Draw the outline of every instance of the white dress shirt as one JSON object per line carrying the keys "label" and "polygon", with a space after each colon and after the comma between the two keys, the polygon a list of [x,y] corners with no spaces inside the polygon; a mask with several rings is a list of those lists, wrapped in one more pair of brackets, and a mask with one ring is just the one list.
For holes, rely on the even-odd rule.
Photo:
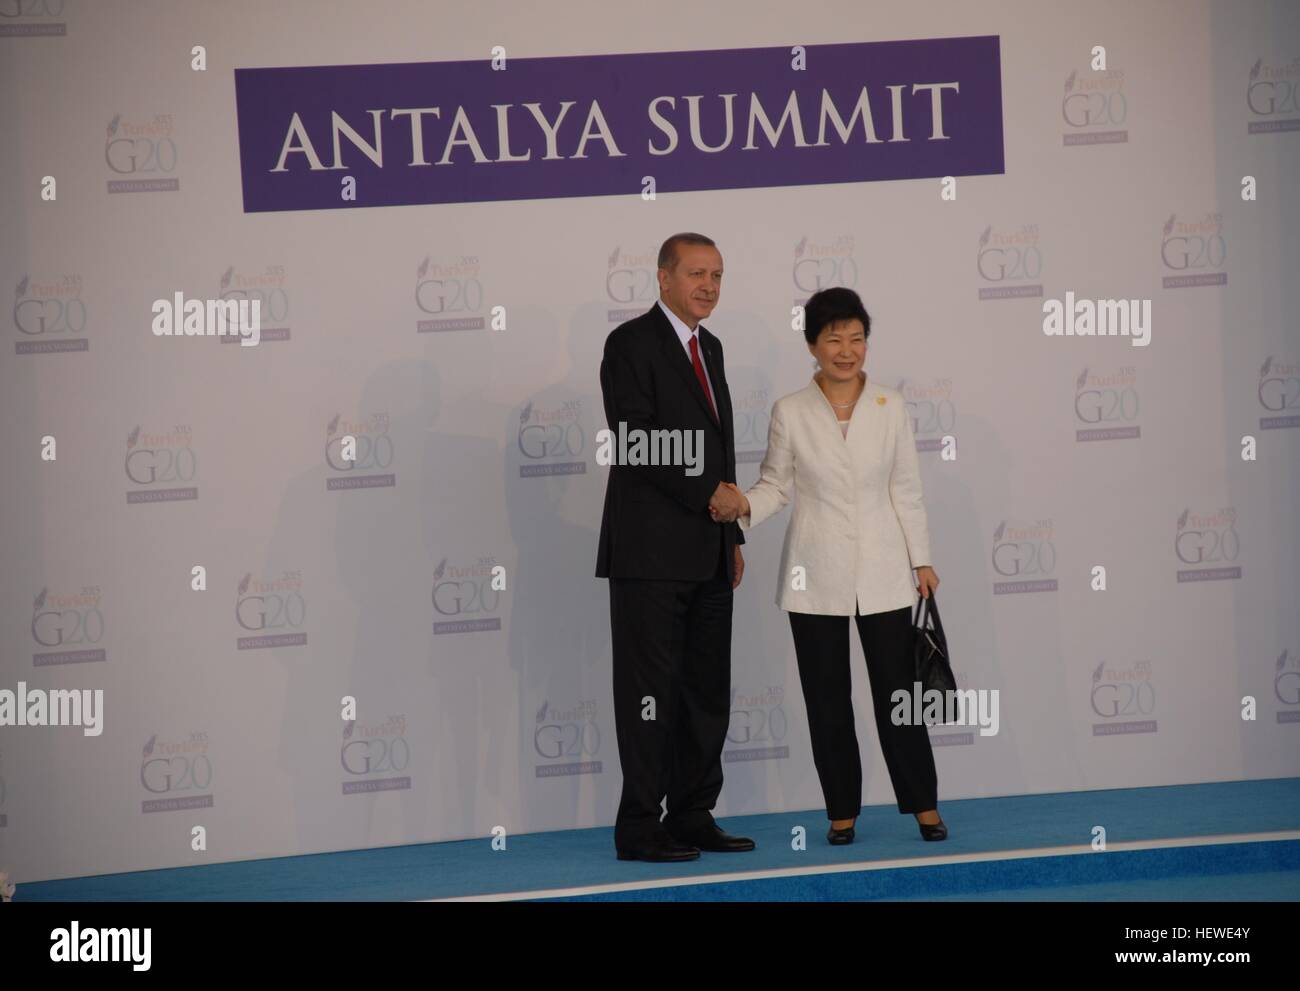
{"label": "white dress shirt", "polygon": [[703,347],[698,338],[698,334],[689,327],[660,299],[656,302],[670,320],[685,350],[689,362],[690,360],[690,339],[694,336],[709,391],[709,397],[715,410],[718,408],[715,395],[703,353]]}
{"label": "white dress shirt", "polygon": [[795,499],[783,547],[778,577],[777,606],[789,612],[847,616],[883,612],[914,606],[917,595],[911,569],[931,564],[927,522],[911,420],[900,391],[866,381],[844,433],[830,403],[814,378],[807,387],[776,400],[771,413],[767,448],[757,483],[746,492],[751,512],[737,521],[746,533]]}

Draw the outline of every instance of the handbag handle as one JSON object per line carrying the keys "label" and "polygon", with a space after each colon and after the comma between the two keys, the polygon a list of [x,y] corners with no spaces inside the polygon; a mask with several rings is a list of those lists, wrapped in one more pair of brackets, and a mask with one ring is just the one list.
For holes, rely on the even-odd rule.
{"label": "handbag handle", "polygon": [[932,589],[928,597],[918,595],[918,599],[913,617],[913,628],[924,629],[929,621],[942,638],[943,630],[937,607],[936,592]]}
{"label": "handbag handle", "polygon": [[937,633],[942,640],[946,640],[939,614],[934,590],[931,590],[928,600],[929,602],[928,615]]}

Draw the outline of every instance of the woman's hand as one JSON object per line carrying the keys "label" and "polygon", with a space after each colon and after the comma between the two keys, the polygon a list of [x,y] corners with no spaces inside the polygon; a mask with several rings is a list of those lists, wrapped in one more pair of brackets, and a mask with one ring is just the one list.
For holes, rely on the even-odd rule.
{"label": "woman's hand", "polygon": [[939,578],[931,566],[922,566],[915,569],[919,589],[920,593],[923,598],[928,598],[932,592],[936,589],[939,583]]}
{"label": "woman's hand", "polygon": [[725,485],[734,490],[741,503],[741,509],[740,516],[746,516],[750,515],[750,505],[748,500],[744,493],[733,483],[729,482]]}

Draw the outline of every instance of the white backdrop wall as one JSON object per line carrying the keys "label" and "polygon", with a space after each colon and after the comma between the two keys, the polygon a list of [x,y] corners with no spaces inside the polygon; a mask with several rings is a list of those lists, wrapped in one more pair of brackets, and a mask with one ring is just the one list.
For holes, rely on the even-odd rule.
{"label": "white backdrop wall", "polygon": [[[963,686],[1000,691],[1000,733],[933,726],[942,799],[1300,775],[1300,520],[1299,345],[1294,293],[1300,250],[1300,112],[1283,91],[1300,85],[1300,9],[1291,3],[828,3],[788,7],[668,0],[633,11],[606,4],[65,3],[8,0],[0,26],[4,189],[0,284],[65,320],[46,334],[73,350],[26,354],[19,315],[4,318],[0,688],[103,688],[105,731],[0,726],[0,866],[27,880],[344,849],[612,823],[621,784],[612,717],[607,585],[593,576],[605,477],[592,452],[603,418],[597,372],[604,335],[650,303],[657,246],[672,231],[699,230],[718,240],[727,272],[711,328],[722,340],[737,413],[742,487],[755,480],[773,400],[806,384],[812,366],[789,310],[820,283],[856,287],[874,318],[867,372],[912,401],[944,620]],[[1006,174],[960,178],[956,202],[941,201],[938,179],[596,197],[249,214],[242,209],[233,69],[483,59],[496,44],[521,57],[971,36],[1000,36]],[[733,724],[718,815],[822,808],[786,617],[773,604],[785,514],[752,533],[735,606]],[[262,289],[282,338],[246,348],[149,333],[153,299],[214,296],[228,286]],[[103,147],[110,122],[143,128],[169,114],[177,189],[112,195]],[[1153,339],[1045,337],[1041,303],[1065,294],[1152,299]],[[1106,46],[1116,137],[1078,140],[1062,109],[1069,76],[1082,87],[1094,44]],[[471,322],[505,305],[508,328],[418,332],[417,282],[443,276]],[[853,643],[855,698],[869,804],[894,802],[870,716],[861,648]],[[1206,238],[1209,285],[1170,289],[1161,250],[1171,218],[1176,232]],[[1030,268],[995,283],[977,265],[987,246],[1017,247]],[[346,432],[363,437],[360,468],[340,472],[326,460],[326,442]],[[142,449],[178,480],[132,483],[124,459]],[[1251,79],[1275,81],[1271,114],[1247,105]],[[339,699],[358,699],[358,722],[345,732]],[[483,576],[499,563],[509,584],[498,597]],[[1114,439],[1078,440],[1080,430],[1123,427]],[[569,451],[538,457],[542,438],[561,438]],[[192,826],[207,827],[208,850],[190,850]],[[57,437],[57,462],[40,460],[43,436]],[[135,493],[170,489],[184,497],[128,501]],[[945,434],[956,439],[955,462],[933,450]],[[40,200],[44,175],[57,177],[57,201]],[[193,566],[207,568],[208,591],[190,589]],[[207,72],[189,68],[195,44],[207,49]],[[1257,178],[1258,201],[1241,200],[1244,175]],[[1093,566],[1107,568],[1106,591],[1090,588]],[[1242,720],[1242,696],[1258,700],[1257,720]],[[1257,461],[1239,455],[1246,434],[1257,438]]]}

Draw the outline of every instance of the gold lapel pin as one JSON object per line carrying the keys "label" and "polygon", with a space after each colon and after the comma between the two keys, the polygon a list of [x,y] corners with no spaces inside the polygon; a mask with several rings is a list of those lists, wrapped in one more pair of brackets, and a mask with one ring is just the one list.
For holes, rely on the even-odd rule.
{"label": "gold lapel pin", "polygon": [[886,402],[886,396],[878,396],[876,400],[879,405],[884,405]]}

